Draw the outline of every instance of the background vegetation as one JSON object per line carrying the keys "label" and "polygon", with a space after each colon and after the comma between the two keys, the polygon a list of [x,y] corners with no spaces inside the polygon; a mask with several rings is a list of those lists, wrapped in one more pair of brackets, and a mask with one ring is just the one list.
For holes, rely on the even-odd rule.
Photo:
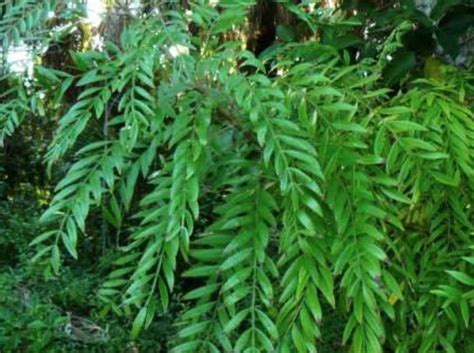
{"label": "background vegetation", "polygon": [[220,1],[144,1],[12,0],[0,2],[0,220],[0,352],[307,352],[396,353],[473,352],[474,262],[473,248],[474,146],[474,75],[471,68],[474,51],[474,3],[468,0]]}

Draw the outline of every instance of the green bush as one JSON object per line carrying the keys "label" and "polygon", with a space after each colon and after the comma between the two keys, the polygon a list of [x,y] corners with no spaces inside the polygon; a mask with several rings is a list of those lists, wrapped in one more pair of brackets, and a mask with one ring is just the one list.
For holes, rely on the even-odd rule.
{"label": "green bush", "polygon": [[[170,318],[165,317],[155,323],[147,333],[134,342],[129,338],[128,318],[117,318],[102,312],[100,303],[96,298],[96,291],[101,282],[100,274],[93,272],[95,268],[86,263],[64,268],[59,276],[49,276],[46,281],[42,269],[31,262],[35,250],[27,245],[39,231],[39,226],[36,222],[40,208],[37,199],[23,196],[14,201],[0,203],[0,218],[3,226],[0,232],[1,255],[0,272],[0,345],[2,352],[25,353],[93,352],[102,353],[124,352],[133,351],[133,346],[141,352],[158,352],[166,343],[166,336],[170,331]],[[157,341],[157,335],[164,338]]]}
{"label": "green bush", "polygon": [[[303,28],[300,34],[287,33],[258,55],[244,48],[254,1],[221,1],[217,5],[195,0],[188,9],[149,11],[126,26],[117,43],[107,42],[102,49],[70,53],[71,66],[64,70],[35,64],[31,86],[12,80],[3,107],[7,120],[1,136],[9,136],[17,126],[46,107],[52,113],[62,113],[45,156],[49,171],[59,179],[40,221],[44,229],[30,243],[37,251],[31,268],[47,275],[46,293],[38,305],[24,308],[16,297],[8,306],[20,318],[2,326],[15,345],[17,325],[30,332],[34,341],[22,343],[29,349],[74,347],[65,335],[85,343],[80,349],[121,351],[129,345],[124,330],[130,325],[131,337],[143,351],[200,352],[292,352],[341,351],[353,353],[469,352],[474,343],[471,321],[473,275],[472,258],[474,175],[474,77],[470,72],[429,59],[425,78],[415,54],[405,51],[407,35],[416,27],[403,16],[389,24],[390,33],[372,39],[377,46],[357,56],[338,43],[363,25],[343,12],[284,1],[277,8]],[[89,331],[73,336],[64,328],[57,337],[57,326],[77,328],[72,322],[91,328],[110,320],[110,332],[101,325],[98,336]],[[9,278],[4,286],[16,290],[15,280]],[[58,316],[45,307],[59,306]],[[63,98],[71,91],[75,94],[72,102]],[[21,245],[20,253],[28,254],[31,248]]]}

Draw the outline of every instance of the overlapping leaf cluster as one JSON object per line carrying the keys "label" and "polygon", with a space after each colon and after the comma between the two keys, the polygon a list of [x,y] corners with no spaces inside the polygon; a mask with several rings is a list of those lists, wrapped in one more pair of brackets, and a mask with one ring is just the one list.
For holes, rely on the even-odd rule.
{"label": "overlapping leaf cluster", "polygon": [[38,35],[38,31],[44,28],[43,25],[50,15],[50,12],[55,10],[56,6],[58,5],[58,1],[54,0],[11,0],[0,2],[0,41],[3,50],[8,50],[10,46],[24,44],[25,40],[34,41],[43,37]]}
{"label": "overlapping leaf cluster", "polygon": [[[46,158],[51,167],[66,156],[75,160],[56,188],[56,194],[42,218],[51,228],[35,240],[40,256],[48,253],[53,271],[60,272],[63,249],[74,257],[80,256],[77,245],[88,233],[88,214],[100,208],[110,224],[127,237],[119,245],[121,254],[97,295],[116,313],[137,313],[132,328],[133,336],[168,309],[178,287],[186,286],[188,306],[177,321],[177,331],[170,348],[177,352],[314,352],[325,344],[324,327],[334,311],[344,318],[345,331],[340,333],[340,344],[353,353],[460,351],[473,343],[470,317],[472,290],[464,292],[455,281],[471,286],[473,269],[460,261],[473,262],[468,253],[472,237],[474,123],[472,110],[473,88],[468,75],[444,82],[418,80],[398,95],[380,86],[381,61],[364,61],[353,65],[344,53],[315,41],[281,43],[260,58],[242,49],[242,42],[224,41],[224,32],[241,28],[253,2],[222,2],[218,7],[192,2],[190,12],[155,13],[131,25],[122,35],[120,46],[109,44],[103,50],[73,54],[80,77],[55,75],[81,91],[76,101],[62,117]],[[318,13],[291,7],[317,30]],[[87,142],[80,138],[92,130]]]}

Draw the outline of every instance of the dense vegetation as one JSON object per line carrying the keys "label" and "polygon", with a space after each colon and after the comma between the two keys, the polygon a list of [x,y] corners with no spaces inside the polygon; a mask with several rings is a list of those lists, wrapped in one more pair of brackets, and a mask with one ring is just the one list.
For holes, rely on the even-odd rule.
{"label": "dense vegetation", "polygon": [[[276,352],[425,353],[474,351],[473,311],[474,307],[474,113],[474,74],[471,69],[474,50],[474,5],[473,1],[230,1],[109,1],[99,29],[89,24],[83,1],[11,0],[0,3],[0,44],[2,48],[0,107],[1,176],[0,227],[0,352]],[[22,66],[15,62],[15,51],[28,54]]]}

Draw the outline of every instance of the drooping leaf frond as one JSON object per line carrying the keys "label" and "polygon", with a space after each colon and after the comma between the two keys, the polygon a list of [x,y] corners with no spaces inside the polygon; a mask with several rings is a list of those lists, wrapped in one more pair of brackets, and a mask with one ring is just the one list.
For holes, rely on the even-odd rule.
{"label": "drooping leaf frond", "polygon": [[[60,115],[46,158],[50,170],[68,159],[42,221],[49,227],[33,241],[39,251],[34,260],[49,257],[47,262],[57,275],[68,260],[63,251],[78,259],[100,216],[117,232],[108,269],[110,273],[96,293],[105,309],[130,317],[133,338],[166,314],[177,318],[169,349],[174,352],[316,352],[327,343],[326,335],[333,312],[343,320],[336,344],[352,353],[455,351],[469,337],[473,277],[470,252],[473,228],[474,119],[472,112],[473,87],[468,78],[460,79],[454,71],[448,81],[412,80],[398,92],[384,86],[388,57],[401,47],[402,35],[413,27],[405,21],[381,45],[377,59],[355,59],[333,40],[352,40],[328,35],[355,24],[340,13],[281,1],[276,8],[304,29],[298,34],[286,24],[276,28],[276,41],[258,56],[246,48],[247,16],[255,11],[256,1],[221,2],[191,1],[187,11],[176,11],[176,6],[162,6],[156,11],[146,11],[128,24],[117,44],[105,43],[102,49],[71,53],[71,73],[35,64],[32,84],[10,80],[0,100],[0,139],[9,138],[25,116],[39,114],[38,96],[52,98],[55,115]],[[62,100],[71,90],[75,95],[70,104]]]}

